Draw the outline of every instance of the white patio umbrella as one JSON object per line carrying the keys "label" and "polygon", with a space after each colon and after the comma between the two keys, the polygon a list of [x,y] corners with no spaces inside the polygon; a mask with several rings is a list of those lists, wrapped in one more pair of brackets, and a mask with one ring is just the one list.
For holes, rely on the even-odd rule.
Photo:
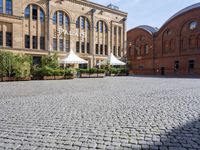
{"label": "white patio umbrella", "polygon": [[62,64],[86,64],[89,62],[85,60],[76,55],[73,50],[70,50],[70,51],[69,55],[65,58],[60,60],[59,63]]}
{"label": "white patio umbrella", "polygon": [[127,64],[117,59],[113,54],[112,52],[111,55],[110,55],[103,61],[97,64],[98,66],[101,65],[105,65],[118,66],[124,66]]}

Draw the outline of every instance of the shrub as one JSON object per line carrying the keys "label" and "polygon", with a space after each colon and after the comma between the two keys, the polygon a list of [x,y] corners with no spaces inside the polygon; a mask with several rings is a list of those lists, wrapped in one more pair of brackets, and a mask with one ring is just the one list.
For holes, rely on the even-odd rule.
{"label": "shrub", "polygon": [[119,73],[118,72],[117,68],[110,68],[110,73],[115,74]]}
{"label": "shrub", "polygon": [[57,68],[59,67],[58,58],[57,54],[55,53],[56,54],[52,55],[43,56],[41,60],[42,62],[42,67]]}
{"label": "shrub", "polygon": [[65,72],[65,70],[61,69],[57,69],[53,70],[53,75],[56,76],[64,76]]}
{"label": "shrub", "polygon": [[107,71],[104,69],[98,69],[98,73],[105,73]]}
{"label": "shrub", "polygon": [[79,69],[78,72],[82,74],[84,73],[88,73],[89,75],[90,71],[89,69]]}
{"label": "shrub", "polygon": [[90,68],[89,70],[90,74],[94,74],[97,73],[97,68]]}

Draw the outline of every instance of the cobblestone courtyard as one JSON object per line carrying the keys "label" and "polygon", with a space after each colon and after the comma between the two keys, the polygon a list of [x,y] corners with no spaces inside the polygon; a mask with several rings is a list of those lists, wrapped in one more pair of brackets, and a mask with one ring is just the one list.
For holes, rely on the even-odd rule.
{"label": "cobblestone courtyard", "polygon": [[0,83],[0,149],[35,149],[39,150],[48,149],[67,149],[71,150],[88,149],[106,149],[110,150],[137,149],[158,149],[162,150],[169,149],[194,150],[200,149],[200,79],[179,79],[157,78],[129,77],[120,77],[118,78],[90,79],[80,79],[61,81],[41,81],[19,82]]}

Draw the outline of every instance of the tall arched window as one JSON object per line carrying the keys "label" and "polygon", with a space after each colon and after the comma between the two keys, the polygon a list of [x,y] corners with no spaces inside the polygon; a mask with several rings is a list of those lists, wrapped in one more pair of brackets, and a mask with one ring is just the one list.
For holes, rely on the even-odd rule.
{"label": "tall arched window", "polygon": [[[24,46],[25,48],[38,49],[45,50],[45,23],[44,25],[45,19],[45,14],[41,7],[39,5],[33,4],[31,4],[27,6],[24,11],[24,15],[25,19],[24,24],[25,22],[26,26],[25,28],[29,28],[25,31],[24,40]],[[29,21],[37,24],[35,28],[32,28],[28,22],[30,22]],[[41,32],[36,32],[39,31]],[[41,21],[41,25],[40,23]],[[31,31],[30,29],[31,27]]]}
{"label": "tall arched window", "polygon": [[105,22],[100,20],[100,21],[97,22],[96,27],[96,32],[98,32],[102,33],[104,31],[106,34],[107,32],[107,26]]}
{"label": "tall arched window", "polygon": [[[29,19],[31,16],[32,20],[37,20],[39,18],[41,22],[44,22],[45,21],[45,17],[44,12],[41,8],[40,6],[36,5],[29,5],[25,8],[24,15],[26,19]],[[32,14],[30,14],[30,8],[32,8]],[[39,15],[38,12],[38,8],[39,10]]]}
{"label": "tall arched window", "polygon": [[[65,30],[69,31],[70,29],[70,20],[68,14],[63,11],[56,11],[53,16],[52,21],[53,19],[53,32],[54,30],[53,35],[52,44],[53,50],[58,51],[65,51],[69,52],[70,46],[70,35],[64,33],[66,32],[64,32]],[[59,34],[58,33],[58,28],[60,31],[60,29],[64,31]]]}
{"label": "tall arched window", "polygon": [[90,26],[88,18],[84,17],[85,16],[81,16],[77,18],[76,23],[76,28],[86,29],[85,28],[86,25],[87,29],[90,29]]}
{"label": "tall arched window", "polygon": [[89,19],[84,16],[79,16],[76,21],[76,28],[79,29],[80,29],[80,33],[84,33],[85,36],[78,35],[82,38],[77,38],[76,45],[76,52],[81,53],[79,52],[84,53],[90,53],[90,26]]}

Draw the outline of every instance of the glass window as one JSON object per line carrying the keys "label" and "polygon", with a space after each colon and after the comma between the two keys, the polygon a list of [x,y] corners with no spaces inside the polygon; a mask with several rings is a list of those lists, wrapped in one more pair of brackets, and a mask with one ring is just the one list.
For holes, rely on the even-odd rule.
{"label": "glass window", "polygon": [[121,56],[121,47],[119,45],[118,50],[118,56]]}
{"label": "glass window", "polygon": [[174,72],[177,72],[179,69],[179,61],[175,61],[174,64]]}
{"label": "glass window", "polygon": [[65,42],[65,48],[66,52],[69,52],[70,50],[70,42],[71,41],[67,40]]}
{"label": "glass window", "polygon": [[59,14],[59,25],[62,26],[63,24],[63,12],[60,11]]}
{"label": "glass window", "polygon": [[99,30],[99,22],[97,22],[96,28],[96,32],[100,31]]}
{"label": "glass window", "polygon": [[76,21],[76,28],[79,28],[80,26],[80,16]]}
{"label": "glass window", "polygon": [[197,28],[198,24],[196,21],[192,21],[189,26],[190,30],[193,30]]}
{"label": "glass window", "polygon": [[63,43],[64,45],[63,40],[64,39],[60,39],[59,42],[59,50],[61,51],[65,50],[62,48],[64,48]]}
{"label": "glass window", "polygon": [[86,21],[86,27],[89,31],[90,29],[90,25],[88,19]]}
{"label": "glass window", "polygon": [[117,33],[117,27],[114,27],[114,35],[118,34]]}
{"label": "glass window", "polygon": [[84,29],[85,27],[85,18],[83,17],[81,17],[81,28]]}
{"label": "glass window", "polygon": [[96,44],[96,54],[99,54],[99,46],[100,45]]}
{"label": "glass window", "polygon": [[0,46],[3,46],[3,33],[4,32],[0,31]]}
{"label": "glass window", "polygon": [[0,13],[3,13],[3,0],[0,0]]}
{"label": "glass window", "polygon": [[40,21],[43,22],[45,21],[45,17],[44,13],[42,9],[40,9]]}
{"label": "glass window", "polygon": [[76,52],[80,52],[80,44],[78,40],[76,43]]}
{"label": "glass window", "polygon": [[87,53],[90,53],[90,43],[87,43]]}
{"label": "glass window", "polygon": [[84,53],[85,53],[85,43],[83,41],[81,44],[81,52]]}
{"label": "glass window", "polygon": [[66,14],[65,19],[65,25],[67,30],[69,30],[69,18]]}
{"label": "glass window", "polygon": [[12,15],[12,0],[6,0],[6,14]]}
{"label": "glass window", "polygon": [[30,48],[30,36],[29,35],[25,35],[25,48]]}
{"label": "glass window", "polygon": [[106,34],[107,32],[107,27],[105,23],[104,24],[104,30]]}
{"label": "glass window", "polygon": [[32,18],[33,20],[37,20],[37,15],[38,17],[37,10],[37,6],[36,5],[32,5]]}
{"label": "glass window", "polygon": [[189,73],[193,73],[193,72],[195,65],[195,61],[193,60],[189,60],[189,65],[188,63],[189,67],[188,65],[189,71],[188,69]]}
{"label": "glass window", "polygon": [[25,18],[29,19],[30,17],[30,6],[27,6],[25,10]]}
{"label": "glass window", "polygon": [[113,46],[113,53],[116,57],[116,46]]}
{"label": "glass window", "polygon": [[53,24],[55,24],[56,26],[57,22],[57,12],[55,12],[53,18]]}
{"label": "glass window", "polygon": [[103,45],[100,45],[100,54],[103,55]]}
{"label": "glass window", "polygon": [[45,50],[45,38],[44,37],[40,37],[40,49]]}
{"label": "glass window", "polygon": [[105,55],[108,55],[108,48],[106,44],[105,47]]}
{"label": "glass window", "polygon": [[33,36],[33,42],[32,40],[33,49],[37,49],[37,36]]}
{"label": "glass window", "polygon": [[53,40],[53,50],[57,50],[57,39],[55,37]]}
{"label": "glass window", "polygon": [[10,32],[6,32],[6,46],[8,47],[12,47],[12,33]]}
{"label": "glass window", "polygon": [[103,23],[104,22],[100,21],[100,26],[99,24],[100,28],[100,33],[104,32],[103,31]]}
{"label": "glass window", "polygon": [[146,44],[145,46],[144,53],[147,54],[149,53],[149,46]]}

